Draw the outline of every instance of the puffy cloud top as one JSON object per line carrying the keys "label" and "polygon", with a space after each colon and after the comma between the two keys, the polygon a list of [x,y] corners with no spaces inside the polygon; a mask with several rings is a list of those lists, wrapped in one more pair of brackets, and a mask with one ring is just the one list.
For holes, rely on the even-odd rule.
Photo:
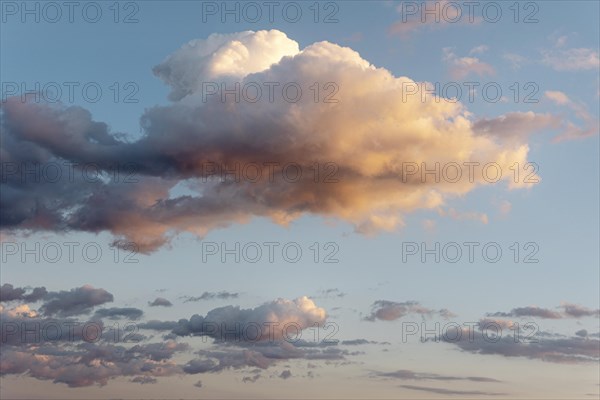
{"label": "puffy cloud top", "polygon": [[206,39],[196,39],[189,42],[171,55],[162,63],[153,69],[154,73],[174,88],[169,97],[174,100],[180,100],[186,96],[202,89],[202,82],[210,82],[227,78],[243,78],[249,74],[266,70],[286,56],[293,56],[299,52],[298,43],[288,38],[283,32],[275,30],[257,32],[249,31],[227,34],[212,34]]}

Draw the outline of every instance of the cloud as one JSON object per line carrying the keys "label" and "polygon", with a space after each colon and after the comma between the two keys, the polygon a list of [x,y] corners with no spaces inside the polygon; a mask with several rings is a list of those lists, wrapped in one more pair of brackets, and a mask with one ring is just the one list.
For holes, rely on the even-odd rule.
{"label": "cloud", "polygon": [[286,379],[290,378],[292,375],[291,371],[289,370],[283,370],[279,376],[280,378],[285,380]]}
{"label": "cloud", "polygon": [[384,300],[378,300],[373,303],[371,314],[365,317],[364,320],[371,321],[380,320],[391,321],[399,319],[407,315],[412,314],[431,316],[437,314],[445,318],[454,315],[454,314],[445,309],[438,311],[426,308],[415,301],[399,302],[395,302]]}
{"label": "cloud", "polygon": [[352,340],[344,340],[340,342],[341,345],[352,346],[360,345],[373,344],[387,345],[391,344],[388,342],[384,342],[372,341],[364,339],[354,339]]}
{"label": "cloud", "polygon": [[258,370],[266,369],[282,361],[295,359],[310,360],[321,360],[326,362],[345,362],[347,356],[364,354],[360,352],[351,352],[330,346],[324,348],[320,346],[300,347],[286,341],[278,342],[260,342],[251,344],[243,342],[233,343],[221,343],[217,345],[217,349],[205,350],[200,350],[196,352],[199,357],[191,360],[183,366],[184,371],[189,374],[215,373],[230,369],[237,370],[248,368],[254,368]]}
{"label": "cloud", "polygon": [[526,307],[513,308],[510,312],[506,313],[502,312],[498,312],[487,315],[489,316],[496,317],[534,317],[546,319],[561,319],[562,317],[561,313],[547,309],[542,308],[535,306],[530,306]]}
{"label": "cloud", "polygon": [[298,331],[310,327],[323,324],[326,320],[326,313],[324,309],[317,307],[313,301],[307,297],[301,297],[294,300],[280,299],[264,304],[253,309],[240,309],[240,307],[229,306],[216,308],[208,312],[204,317],[197,314],[193,315],[189,320],[183,319],[178,322],[178,326],[173,329],[173,333],[180,336],[197,335],[209,336],[221,341],[249,342],[264,341],[276,341],[285,339],[287,335],[294,337]]}
{"label": "cloud", "polygon": [[374,372],[372,376],[405,380],[426,380],[449,381],[461,381],[484,382],[502,382],[492,378],[474,376],[460,377],[427,373],[422,373],[409,370],[399,370],[392,372]]}
{"label": "cloud", "polygon": [[[527,126],[515,121],[510,136],[479,133],[480,122],[460,103],[423,101],[417,96],[406,96],[405,85],[417,85],[412,79],[375,67],[350,48],[320,41],[297,51],[297,43],[276,30],[213,36],[193,42],[176,51],[154,70],[157,75],[171,86],[174,103],[150,108],[141,116],[142,137],[136,140],[111,133],[106,123],[94,121],[90,113],[82,108],[20,101],[20,97],[9,98],[1,105],[3,149],[0,160],[17,168],[2,183],[0,194],[0,227],[9,233],[22,234],[41,231],[111,233],[118,247],[133,241],[138,252],[149,253],[169,243],[175,235],[186,231],[202,238],[208,231],[250,221],[254,217],[266,217],[283,226],[306,214],[342,220],[352,224],[357,233],[371,234],[404,226],[404,215],[420,210],[435,210],[456,196],[464,196],[478,186],[490,184],[479,173],[471,183],[466,175],[458,182],[425,182],[403,170],[404,162],[429,163],[497,162],[504,171],[516,162],[523,165],[528,161]],[[63,177],[75,176],[55,182],[33,182],[21,179],[21,173],[32,165],[46,166],[50,163],[88,165],[92,162],[101,172],[102,179],[92,182],[63,165]],[[264,96],[255,103],[207,95],[201,84],[205,78],[232,88],[232,78],[243,86],[253,82],[264,88]],[[208,164],[239,171],[251,164],[261,167],[261,176],[255,179],[216,179]],[[309,87],[316,82],[333,84],[336,103],[316,102]],[[133,183],[114,178],[109,172],[126,159],[135,171]],[[295,81],[304,93],[294,104],[281,95],[281,86]],[[336,181],[316,180],[313,172],[315,163],[328,167]],[[304,173],[294,182],[282,171],[292,162]],[[270,102],[266,82],[279,82],[274,100]],[[488,68],[466,63],[467,70],[487,74]],[[191,193],[179,195],[172,189],[184,186]],[[509,174],[503,174],[504,182],[511,182]]]}
{"label": "cloud", "polygon": [[600,314],[600,310],[594,310],[580,305],[568,303],[563,303],[559,308],[563,308],[563,312],[556,311],[535,306],[520,307],[512,309],[510,312],[501,312],[489,313],[486,315],[493,317],[535,317],[545,319],[553,319],[576,318],[595,316],[597,318]]}
{"label": "cloud", "polygon": [[282,32],[275,30],[253,32],[249,31],[227,34],[212,34],[206,39],[196,39],[189,42],[169,56],[164,62],[153,68],[153,73],[172,87],[172,91],[169,96],[171,100],[180,100],[184,97],[202,91],[202,82],[212,82],[230,79],[240,79],[250,74],[267,70],[272,64],[276,64],[284,57],[290,57],[300,53],[298,43],[290,39]]}
{"label": "cloud", "polygon": [[118,319],[122,317],[127,318],[134,320],[140,319],[143,315],[143,311],[139,309],[135,308],[128,307],[124,308],[113,307],[108,309],[99,309],[94,313],[95,317],[100,318]]}
{"label": "cloud", "polygon": [[[566,94],[560,91],[546,91],[544,94],[546,98],[557,105],[568,108],[570,111],[564,118],[562,123],[563,127],[563,132],[552,140],[558,142],[566,140],[581,139],[597,135],[600,129],[600,121],[589,113],[585,104],[571,100]],[[577,117],[583,124],[577,125],[569,120],[573,116]]]}
{"label": "cloud", "polygon": [[499,327],[503,330],[507,331],[515,328],[515,323],[510,320],[491,318],[483,318],[478,321],[478,326],[480,330],[494,329],[495,327]]}
{"label": "cloud", "polygon": [[242,379],[242,382],[245,383],[253,383],[257,381],[261,376],[260,374],[256,374],[252,376],[247,376]]}
{"label": "cloud", "polygon": [[47,291],[45,287],[37,287],[32,289],[31,293],[25,294],[29,289],[15,287],[11,284],[5,283],[0,288],[0,302],[5,302],[18,300],[28,302],[35,302],[40,300],[47,295]]}
{"label": "cloud", "polygon": [[89,313],[93,307],[114,301],[113,295],[105,290],[100,288],[95,288],[90,285],[85,285],[81,287],[72,289],[70,291],[50,292],[43,297],[45,301],[39,309],[44,315],[49,316],[55,315],[61,317],[83,314]]}
{"label": "cloud", "polygon": [[480,45],[471,49],[469,52],[470,55],[475,54],[481,54],[487,52],[489,49],[490,48],[486,45]]}
{"label": "cloud", "polygon": [[[531,339],[521,336],[520,340],[515,341],[514,334],[492,337],[491,333],[477,331],[466,328],[460,328],[450,327],[445,334],[432,340],[427,338],[427,342],[441,342],[455,345],[463,351],[485,355],[500,355],[506,357],[521,357],[549,362],[570,364],[575,363],[598,363],[600,359],[600,340],[578,337],[571,337],[543,332],[535,332]],[[493,331],[497,328],[489,328]]]}
{"label": "cloud", "polygon": [[[189,320],[171,321],[149,321],[136,324],[138,328],[178,332],[160,342],[149,342],[153,338],[137,334],[116,339],[114,329],[106,330],[101,320],[81,321],[70,318],[65,319],[41,317],[26,304],[20,304],[10,308],[0,305],[0,325],[3,335],[3,350],[0,354],[0,376],[21,375],[74,387],[97,385],[104,386],[112,379],[127,377],[131,383],[154,384],[162,376],[182,376],[188,374],[217,373],[226,370],[266,369],[283,361],[294,359],[329,362],[347,362],[346,357],[361,354],[338,348],[334,342],[313,343],[301,340],[289,343],[283,332],[292,337],[299,337],[302,329],[325,323],[326,312],[305,296],[294,300],[277,299],[252,309],[242,309],[230,306],[217,308],[207,313],[205,317],[194,316]],[[48,297],[52,303],[44,304],[46,308],[55,308],[55,314],[79,313],[89,309],[91,305],[107,299],[106,291],[87,285],[70,291],[50,292]],[[247,327],[251,322],[272,327],[260,341],[236,340],[230,335],[234,326]],[[195,359],[181,360],[192,349],[188,343],[182,342],[181,334],[209,336],[216,340],[207,348],[196,351]],[[109,318],[125,316],[142,316],[140,309],[122,307],[99,309],[93,317]],[[294,375],[286,364],[287,369],[275,377],[286,379]],[[211,323],[218,324],[225,336],[209,330]],[[123,345],[110,343],[118,339],[128,343]],[[198,324],[200,320],[208,324]]]}
{"label": "cloud", "polygon": [[331,299],[338,298],[342,298],[346,296],[346,293],[345,293],[341,291],[337,288],[331,288],[327,289],[319,290],[317,295],[315,296],[310,296],[313,298]]}
{"label": "cloud", "polygon": [[575,335],[580,337],[584,337],[584,338],[588,336],[588,331],[584,329],[580,330],[579,329],[576,333],[575,331]]}
{"label": "cloud", "polygon": [[161,297],[157,297],[156,299],[151,302],[148,302],[148,305],[152,307],[162,306],[165,307],[170,307],[173,305],[170,301],[166,299]]}
{"label": "cloud", "polygon": [[159,381],[155,378],[154,378],[147,376],[137,376],[130,380],[130,382],[144,384],[153,384],[158,382]]}
{"label": "cloud", "polygon": [[426,387],[410,385],[399,385],[401,387],[412,390],[423,391],[432,393],[448,395],[465,396],[506,396],[506,393],[487,392],[481,391],[473,391],[455,390],[442,388]]}
{"label": "cloud", "polygon": [[217,292],[205,292],[201,295],[196,297],[192,296],[183,296],[184,300],[184,303],[191,302],[196,302],[205,300],[224,299],[238,298],[240,293],[234,293],[225,291]]}
{"label": "cloud", "polygon": [[159,361],[153,359],[146,346],[136,346],[132,349],[121,346],[87,343],[79,344],[72,349],[65,347],[59,347],[36,346],[36,350],[26,349],[8,349],[0,355],[0,375],[17,374],[23,374],[41,380],[50,380],[54,383],[62,383],[72,387],[84,387],[96,384],[102,386],[107,384],[109,380],[125,376],[135,376],[136,382],[143,383],[153,383],[153,377],[168,376],[181,374],[181,368],[170,360],[174,353],[181,351],[188,346],[171,342],[157,344],[165,349],[164,357]]}
{"label": "cloud", "polygon": [[590,48],[576,48],[564,49],[556,48],[554,49],[542,51],[542,63],[553,68],[555,71],[574,71],[595,70],[599,68],[600,62],[598,51]]}
{"label": "cloud", "polygon": [[570,99],[568,97],[565,93],[558,91],[546,91],[545,94],[546,97],[551,100],[557,104],[562,105],[566,105],[571,103]]}
{"label": "cloud", "polygon": [[501,57],[505,60],[509,63],[510,63],[512,69],[516,70],[521,68],[525,64],[529,63],[529,59],[525,57],[518,54],[512,53],[506,53]]}
{"label": "cloud", "polygon": [[594,316],[595,317],[600,317],[600,309],[591,309],[580,305],[569,303],[564,303],[559,307],[563,308],[563,311],[566,316],[575,318],[588,317]]}
{"label": "cloud", "polygon": [[505,141],[518,143],[531,134],[546,130],[558,130],[563,124],[563,120],[558,116],[548,113],[535,113],[531,111],[525,112],[510,112],[494,118],[483,118],[475,122],[473,126],[474,131],[482,135],[490,135],[494,137],[503,137]]}
{"label": "cloud", "polygon": [[[450,74],[454,79],[463,79],[470,75],[474,74],[480,76],[486,76],[495,75],[495,71],[492,66],[475,57],[458,57],[452,50],[452,48],[447,47],[443,49],[443,60],[449,64]],[[476,52],[482,52],[482,49],[475,48]]]}

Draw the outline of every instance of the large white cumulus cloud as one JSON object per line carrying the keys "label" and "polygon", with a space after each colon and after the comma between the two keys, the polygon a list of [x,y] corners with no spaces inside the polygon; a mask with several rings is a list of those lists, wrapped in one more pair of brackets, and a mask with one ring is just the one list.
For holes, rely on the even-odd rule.
{"label": "large white cumulus cloud", "polygon": [[[255,216],[268,217],[282,224],[308,213],[350,221],[359,232],[391,230],[402,224],[402,215],[418,209],[438,209],[452,197],[464,195],[479,185],[488,184],[481,166],[495,162],[501,168],[503,181],[513,188],[529,184],[515,183],[508,167],[527,164],[528,133],[557,124],[553,116],[531,113],[510,113],[497,118],[476,120],[461,103],[405,95],[407,86],[416,83],[406,77],[396,77],[386,69],[375,67],[350,48],[320,41],[298,51],[298,44],[279,31],[262,31],[213,36],[188,43],[155,68],[155,73],[172,87],[172,104],[148,109],[141,119],[144,136],[134,142],[125,142],[109,132],[107,125],[92,120],[89,112],[75,107],[65,108],[23,103],[13,98],[3,105],[2,161],[37,162],[59,159],[107,166],[129,162],[136,165],[141,178],[134,186],[109,181],[101,187],[80,182],[75,185],[24,184],[16,181],[3,182],[2,226],[9,229],[83,230],[93,232],[107,231],[136,242],[141,251],[152,251],[168,241],[173,232],[187,231],[199,235],[234,222],[244,222]],[[208,163],[226,166],[256,164],[262,167],[262,175],[254,181],[205,181]],[[407,163],[432,169],[437,161],[440,165],[477,163],[472,180],[463,166],[461,179],[455,182],[408,172]],[[207,96],[204,91],[207,80],[231,89],[236,82],[242,87],[250,83],[263,88],[262,98],[254,102],[216,95]],[[302,96],[294,103],[282,97],[282,87],[291,81],[302,89]],[[315,180],[314,164],[334,166],[334,182],[325,180],[325,171]],[[292,162],[301,167],[302,176],[291,182],[281,169]],[[197,195],[171,196],[172,188],[184,182]],[[274,99],[269,96],[267,84],[274,83]],[[314,88],[315,83],[321,88],[316,100]],[[273,173],[267,173],[267,164],[275,167]]]}

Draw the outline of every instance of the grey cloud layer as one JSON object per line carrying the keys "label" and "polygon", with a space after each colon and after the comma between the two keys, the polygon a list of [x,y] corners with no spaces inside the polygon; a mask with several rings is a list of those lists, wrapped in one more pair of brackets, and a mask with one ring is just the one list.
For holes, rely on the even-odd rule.
{"label": "grey cloud layer", "polygon": [[580,318],[585,317],[600,316],[600,309],[595,309],[597,310],[587,308],[580,305],[568,303],[564,303],[558,308],[562,308],[562,312],[539,307],[534,306],[520,307],[512,309],[510,312],[503,312],[489,313],[488,316],[493,317],[534,317],[546,319]]}
{"label": "grey cloud layer", "polygon": [[426,316],[440,315],[444,318],[448,318],[455,315],[445,308],[438,311],[427,308],[421,305],[417,301],[397,302],[382,300],[373,302],[371,314],[363,318],[368,321],[382,320],[389,321],[399,319],[410,314],[416,314]]}
{"label": "grey cloud layer", "polygon": [[[218,373],[230,369],[244,371],[249,368],[266,369],[280,362],[291,359],[322,360],[326,362],[342,361],[358,353],[330,347],[336,345],[311,346],[299,341],[297,346],[282,340],[281,333],[265,336],[261,342],[249,342],[231,335],[220,338],[216,331],[205,331],[199,321],[218,325],[223,328],[246,325],[250,323],[291,324],[301,329],[325,322],[326,312],[305,296],[292,300],[279,299],[251,309],[228,306],[214,309],[204,317],[195,315],[189,320],[183,319],[178,322],[150,321],[137,324],[139,329],[172,331],[171,338],[181,339],[180,335],[202,335],[217,338],[210,349],[197,351],[194,358],[183,364],[174,361],[174,355],[184,356],[192,350],[189,344],[168,339],[161,342],[149,342],[152,338],[136,333],[127,335],[127,344],[113,344],[115,332],[103,323],[101,319],[141,318],[144,311],[130,307],[98,308],[91,319],[85,321],[62,317],[81,314],[89,314],[94,307],[113,300],[113,296],[105,290],[86,285],[66,291],[49,292],[44,296],[45,302],[40,305],[38,311],[32,309],[33,303],[27,303],[26,290],[6,284],[2,286],[2,297],[6,305],[0,305],[0,326],[2,333],[2,351],[0,355],[0,375],[23,375],[76,387],[107,384],[111,379],[128,376],[131,383],[154,384],[162,377],[204,373]],[[278,376],[284,380],[292,376],[289,371]]]}

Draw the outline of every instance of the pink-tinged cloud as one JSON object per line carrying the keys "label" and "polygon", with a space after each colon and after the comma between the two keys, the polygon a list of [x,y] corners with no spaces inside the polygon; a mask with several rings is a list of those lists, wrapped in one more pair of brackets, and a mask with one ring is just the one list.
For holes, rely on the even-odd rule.
{"label": "pink-tinged cloud", "polygon": [[[472,182],[465,173],[459,182],[423,181],[420,176],[407,174],[405,163],[497,163],[503,171],[515,163],[527,164],[529,130],[541,128],[546,117],[532,113],[514,113],[487,120],[478,120],[461,104],[405,95],[406,85],[417,85],[408,77],[396,77],[386,70],[373,66],[352,49],[321,41],[298,51],[296,42],[275,30],[212,36],[186,44],[155,68],[155,74],[171,86],[174,103],[149,109],[141,118],[144,134],[138,141],[128,141],[110,132],[106,124],[94,121],[90,113],[80,108],[28,103],[12,97],[2,105],[2,163],[13,163],[17,169],[0,185],[0,227],[10,233],[83,231],[113,233],[116,245],[135,241],[136,251],[151,252],[169,243],[178,233],[187,232],[202,237],[212,230],[250,221],[254,217],[266,217],[283,226],[308,213],[351,223],[357,233],[370,234],[402,228],[406,214],[419,210],[436,210],[452,198],[465,195],[478,186],[490,184],[480,172]],[[235,101],[233,97],[205,96],[202,83],[207,79],[223,85],[274,82],[296,82],[306,94],[293,104],[279,97],[272,102],[266,94],[259,102]],[[77,172],[73,181],[47,182],[22,181],[20,173],[23,166],[34,163],[45,165],[50,162],[92,164],[106,172],[104,181],[88,182]],[[260,167],[263,174],[255,179],[215,179],[208,165],[240,170],[250,164]],[[316,102],[309,88],[315,82],[334,83],[336,102]],[[125,161],[133,165],[135,182],[110,179],[110,168]],[[283,171],[291,163],[303,172],[294,182]],[[313,171],[315,164],[327,168],[316,181]],[[515,186],[509,173],[501,175],[504,183]],[[176,196],[178,187],[187,187],[189,194]],[[333,172],[333,180],[325,181],[323,177]],[[61,176],[71,176],[66,166]]]}

